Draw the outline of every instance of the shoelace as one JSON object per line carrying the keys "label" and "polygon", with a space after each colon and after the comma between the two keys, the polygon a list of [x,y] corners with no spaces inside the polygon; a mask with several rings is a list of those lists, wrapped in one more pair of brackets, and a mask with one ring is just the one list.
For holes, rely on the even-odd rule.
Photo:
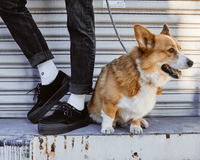
{"label": "shoelace", "polygon": [[27,94],[28,94],[33,91],[35,91],[34,94],[33,100],[35,100],[37,98],[38,99],[40,94],[41,88],[41,83],[38,83],[36,87],[26,93]]}
{"label": "shoelace", "polygon": [[72,110],[73,110],[78,113],[81,114],[80,112],[76,110],[71,108],[67,103],[62,102],[58,102],[58,106],[57,106],[56,110],[59,110],[63,112],[65,116],[72,117]]}
{"label": "shoelace", "polygon": [[72,117],[72,109],[65,103],[58,102],[59,105],[57,106],[56,110],[59,110],[63,112],[65,116],[70,117],[68,118]]}

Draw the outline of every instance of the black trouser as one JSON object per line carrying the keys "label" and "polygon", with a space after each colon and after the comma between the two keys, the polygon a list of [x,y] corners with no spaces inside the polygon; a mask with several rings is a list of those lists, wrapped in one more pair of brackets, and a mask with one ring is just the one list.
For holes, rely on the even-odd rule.
{"label": "black trouser", "polygon": [[[70,46],[71,62],[71,78],[70,91],[75,94],[89,94],[92,90],[92,79],[93,75],[96,43],[95,38],[94,12],[93,11],[92,0],[65,0],[66,4],[67,14],[67,26],[70,34],[71,48]],[[27,0],[0,0],[0,15],[3,20],[4,21],[13,37],[20,47],[26,57],[29,61],[32,67],[36,67],[37,65],[50,59],[54,58],[51,52],[48,47],[46,42],[43,36],[39,30],[36,24],[26,6]]]}

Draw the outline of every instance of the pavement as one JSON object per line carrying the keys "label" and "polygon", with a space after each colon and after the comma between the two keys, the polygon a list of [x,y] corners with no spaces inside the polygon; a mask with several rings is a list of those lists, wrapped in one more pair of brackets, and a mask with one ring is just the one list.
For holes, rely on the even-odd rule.
{"label": "pavement", "polygon": [[[172,134],[200,134],[200,117],[164,117],[160,118],[148,118],[149,126],[149,128],[145,129],[143,129],[143,135]],[[0,119],[0,137],[7,136],[15,136],[19,137],[28,136],[30,137],[39,136],[37,128],[37,124],[33,124],[27,119]],[[63,134],[61,135],[101,135],[100,128],[101,130],[101,125],[99,124],[89,124],[89,126],[82,128]],[[115,130],[115,134],[118,135],[129,135],[129,126],[125,126],[127,127],[116,127]]]}

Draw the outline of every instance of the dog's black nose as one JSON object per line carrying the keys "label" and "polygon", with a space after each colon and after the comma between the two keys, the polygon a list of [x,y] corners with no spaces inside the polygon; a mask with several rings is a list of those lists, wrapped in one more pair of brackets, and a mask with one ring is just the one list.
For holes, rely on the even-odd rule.
{"label": "dog's black nose", "polygon": [[192,67],[194,63],[194,62],[188,59],[187,63],[189,67]]}

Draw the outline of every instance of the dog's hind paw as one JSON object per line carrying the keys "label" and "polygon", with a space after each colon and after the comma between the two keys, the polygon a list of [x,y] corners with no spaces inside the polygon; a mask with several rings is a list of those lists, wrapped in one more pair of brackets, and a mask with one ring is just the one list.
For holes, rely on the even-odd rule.
{"label": "dog's hind paw", "polygon": [[143,132],[141,127],[140,126],[132,125],[130,127],[130,132],[133,134],[142,134]]}
{"label": "dog's hind paw", "polygon": [[113,127],[106,127],[101,129],[101,133],[106,134],[114,134],[114,132],[115,132]]}
{"label": "dog's hind paw", "polygon": [[142,119],[140,123],[141,123],[141,127],[144,128],[148,128],[149,127],[149,123],[144,119]]}

